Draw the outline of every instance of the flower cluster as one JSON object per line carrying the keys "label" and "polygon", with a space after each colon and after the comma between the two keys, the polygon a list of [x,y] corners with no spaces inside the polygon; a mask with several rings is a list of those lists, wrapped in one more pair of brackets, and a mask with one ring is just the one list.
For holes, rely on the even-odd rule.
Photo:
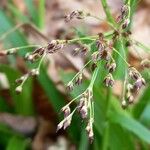
{"label": "flower cluster", "polygon": [[127,5],[123,5],[121,9],[121,13],[117,18],[117,23],[121,23],[122,27],[122,29],[123,29],[127,28],[130,22],[130,7]]}
{"label": "flower cluster", "polygon": [[[22,88],[26,80],[30,77],[34,76],[38,76],[40,71],[41,64],[44,58],[48,54],[52,54],[58,51],[59,50],[60,50],[65,46],[66,42],[66,41],[61,42],[54,40],[51,41],[51,42],[46,45],[46,46],[35,49],[33,52],[29,53],[28,52],[25,56],[25,60],[32,62],[32,63],[40,59],[38,66],[30,71],[24,75],[17,79],[16,78],[16,83],[19,84],[16,88],[16,92],[19,93],[21,93],[23,88]],[[10,49],[12,50],[7,51],[7,55],[11,54],[16,53],[16,50],[14,49]]]}
{"label": "flower cluster", "polygon": [[[103,82],[106,87],[113,87],[115,81],[113,75],[117,67],[116,62],[113,56],[114,53],[117,53],[127,65],[127,69],[126,76],[124,83],[122,98],[122,107],[125,108],[130,104],[134,102],[135,97],[139,92],[141,88],[145,85],[145,81],[141,74],[133,67],[129,64],[126,60],[119,52],[119,51],[114,48],[114,45],[117,39],[121,38],[125,38],[130,40],[125,44],[129,46],[131,41],[129,37],[132,32],[124,30],[129,26],[130,20],[130,8],[127,3],[121,9],[121,13],[117,19],[118,26],[118,30],[114,29],[111,34],[111,39],[106,37],[103,33],[99,33],[98,35],[89,37],[93,40],[93,42],[96,46],[96,51],[92,53],[90,59],[77,74],[73,77],[71,81],[68,82],[67,86],[67,90],[72,91],[75,86],[82,84],[83,80],[83,72],[86,67],[92,62],[92,78],[90,83],[86,90],[78,96],[72,100],[61,109],[61,111],[64,115],[64,119],[59,123],[57,127],[57,132],[61,129],[65,129],[71,125],[72,117],[76,111],[80,114],[81,118],[86,121],[86,126],[85,130],[87,131],[88,139],[92,142],[94,138],[93,128],[94,118],[94,111],[93,90],[93,86],[96,79],[98,70],[99,62],[102,61],[106,64],[104,66],[107,71],[106,75]],[[23,86],[26,80],[30,77],[39,75],[41,65],[44,59],[48,54],[52,54],[60,50],[68,44],[76,42],[78,45],[82,38],[76,38],[78,39],[66,40],[53,40],[45,46],[36,49],[32,52],[25,55],[25,60],[32,62],[39,61],[38,66],[16,80],[16,82],[18,85],[16,88],[16,92],[18,93],[22,92]],[[68,22],[75,18],[78,19],[84,19],[85,17],[92,16],[88,13],[78,10],[73,12],[65,17],[65,21]],[[74,49],[74,54],[82,54],[86,55],[90,50],[86,44],[80,44],[80,47]],[[6,51],[0,51],[0,56],[15,54],[19,48],[13,48]],[[140,63],[143,67],[150,68],[150,60],[144,60]],[[72,112],[70,105],[77,100],[77,105]]]}
{"label": "flower cluster", "polygon": [[142,87],[143,86],[145,85],[145,80],[137,70],[133,67],[129,67],[128,71],[128,75],[129,77],[132,81],[132,83],[128,82],[126,85],[126,92],[124,97],[123,98],[122,103],[122,107],[125,108],[130,104],[132,104],[134,101],[135,97],[139,92],[139,91]]}
{"label": "flower cluster", "polygon": [[85,13],[85,12],[80,10],[76,10],[71,13],[65,16],[65,21],[68,22],[75,18],[78,19],[83,19],[91,14],[87,13]]}

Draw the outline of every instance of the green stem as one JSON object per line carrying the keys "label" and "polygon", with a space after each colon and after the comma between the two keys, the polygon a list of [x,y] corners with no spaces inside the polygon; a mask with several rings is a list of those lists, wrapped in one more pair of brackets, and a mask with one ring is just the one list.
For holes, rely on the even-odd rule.
{"label": "green stem", "polygon": [[113,17],[112,16],[108,5],[106,0],[101,0],[102,5],[106,15],[107,19],[110,23],[111,24],[113,25],[111,26],[116,26],[116,24]]}

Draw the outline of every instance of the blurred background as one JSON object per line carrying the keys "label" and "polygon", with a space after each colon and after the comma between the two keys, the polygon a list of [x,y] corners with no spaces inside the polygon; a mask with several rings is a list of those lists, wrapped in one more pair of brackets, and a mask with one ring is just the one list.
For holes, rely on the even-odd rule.
{"label": "blurred background", "polygon": [[[143,90],[140,95],[136,100],[135,104],[127,110],[122,110],[119,100],[122,85],[122,81],[118,79],[113,90],[111,109],[112,112],[109,118],[105,117],[105,89],[102,83],[103,75],[99,77],[94,89],[95,113],[95,123],[94,128],[95,138],[93,144],[89,144],[85,130],[85,124],[77,113],[74,115],[71,126],[65,131],[56,132],[57,125],[62,118],[60,110],[68,101],[79,94],[86,88],[89,83],[91,75],[91,71],[89,67],[84,71],[85,82],[68,95],[65,89],[65,84],[82,68],[84,64],[89,58],[85,58],[81,55],[77,56],[73,56],[73,51],[76,46],[74,43],[56,54],[48,56],[44,62],[39,77],[35,78],[31,78],[25,83],[23,91],[19,96],[15,92],[15,80],[36,65],[31,63],[26,63],[23,58],[26,53],[35,50],[32,48],[20,50],[15,56],[0,57],[0,150],[27,150],[25,149],[42,150],[99,150],[103,149],[102,143],[106,143],[109,150],[150,150],[150,83],[149,71],[143,72],[140,66],[140,55],[144,58],[150,58],[147,52],[137,47],[130,48],[128,58],[130,63],[142,72],[148,84]],[[51,39],[70,39],[74,37],[79,37],[87,35],[95,35],[100,32],[106,32],[111,30],[105,21],[101,22],[93,18],[89,18],[82,20],[74,20],[66,24],[63,17],[74,10],[83,10],[105,19],[105,15],[101,5],[101,0],[0,0],[0,50],[26,45],[35,44],[46,45]],[[150,0],[140,0],[133,18],[132,29],[132,37],[148,46],[150,43]],[[108,0],[113,16],[117,16],[123,3],[123,0]],[[109,128],[108,134],[104,134],[104,128]],[[134,52],[136,48],[138,54]]]}

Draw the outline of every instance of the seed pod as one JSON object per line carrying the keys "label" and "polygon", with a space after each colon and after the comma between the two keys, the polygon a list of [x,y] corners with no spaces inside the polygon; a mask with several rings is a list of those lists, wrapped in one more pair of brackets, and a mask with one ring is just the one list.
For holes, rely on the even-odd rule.
{"label": "seed pod", "polygon": [[95,64],[94,62],[91,66],[91,70],[94,71],[97,66],[96,62]]}
{"label": "seed pod", "polygon": [[82,73],[81,73],[76,77],[75,82],[76,85],[80,85],[82,83],[83,77]]}
{"label": "seed pod", "polygon": [[109,52],[107,51],[109,50],[104,50],[100,52],[100,58],[101,58],[107,61],[110,60],[111,56]]}
{"label": "seed pod", "polygon": [[101,51],[105,49],[105,45],[104,45],[103,41],[97,40],[96,43],[96,47],[97,47],[99,51]]}
{"label": "seed pod", "polygon": [[29,61],[33,61],[34,57],[31,53],[27,53],[25,56],[25,59]]}
{"label": "seed pod", "polygon": [[124,98],[121,103],[121,105],[123,109],[127,108],[128,105],[127,104],[126,100]]}
{"label": "seed pod", "polygon": [[70,81],[67,85],[66,89],[69,91],[72,91],[74,86],[73,84],[74,83]]}
{"label": "seed pod", "polygon": [[110,73],[105,77],[104,82],[107,87],[110,86],[111,88],[114,84],[114,80],[113,77],[111,73]]}
{"label": "seed pod", "polygon": [[107,70],[108,68],[109,73],[111,73],[115,71],[116,67],[116,63],[114,61],[111,63],[107,63],[106,66]]}
{"label": "seed pod", "polygon": [[83,119],[87,118],[88,114],[88,109],[86,105],[82,106],[82,108],[80,109],[80,113],[82,118]]}
{"label": "seed pod", "polygon": [[49,50],[53,49],[58,43],[56,40],[52,40],[49,44],[48,42],[47,49]]}
{"label": "seed pod", "polygon": [[18,86],[18,88],[17,86],[15,90],[17,94],[20,94],[22,91],[22,86]]}
{"label": "seed pod", "polygon": [[32,69],[29,73],[29,75],[34,76],[38,76],[39,74],[39,69]]}
{"label": "seed pod", "polygon": [[92,117],[88,122],[87,127],[86,125],[86,129],[90,143],[92,143],[93,139],[94,139],[94,135],[92,126],[93,122],[93,121]]}
{"label": "seed pod", "polygon": [[92,54],[92,58],[93,62],[96,62],[100,59],[99,55],[100,57],[99,52],[95,51],[97,52],[95,52]]}
{"label": "seed pod", "polygon": [[133,91],[135,92],[138,92],[141,88],[144,84],[145,86],[145,82],[144,78],[141,78],[137,79],[138,80],[134,83],[133,87]]}
{"label": "seed pod", "polygon": [[127,28],[130,22],[130,19],[126,19],[124,23],[122,25],[122,29],[123,29]]}
{"label": "seed pod", "polygon": [[72,120],[72,116],[68,116],[68,117],[64,119],[63,127],[64,131],[68,126],[70,126]]}
{"label": "seed pod", "polygon": [[17,83],[22,83],[25,78],[25,76],[22,76],[14,81]]}
{"label": "seed pod", "polygon": [[133,94],[132,96],[131,94],[127,96],[127,101],[130,103],[128,104],[132,104],[134,101],[134,99]]}
{"label": "seed pod", "polygon": [[123,5],[121,8],[121,13],[123,17],[127,15],[128,13],[129,8],[128,7],[127,5]]}
{"label": "seed pod", "polygon": [[141,76],[141,74],[133,67],[129,67],[129,76],[134,80],[136,80],[140,78]]}
{"label": "seed pod", "polygon": [[61,110],[64,114],[64,118],[68,117],[69,116],[71,111],[69,106],[64,106]]}
{"label": "seed pod", "polygon": [[60,122],[57,126],[56,132],[58,132],[62,127],[63,129],[64,120]]}
{"label": "seed pod", "polygon": [[88,52],[88,46],[87,48],[84,44],[84,46],[82,46],[80,50],[83,55],[86,55]]}

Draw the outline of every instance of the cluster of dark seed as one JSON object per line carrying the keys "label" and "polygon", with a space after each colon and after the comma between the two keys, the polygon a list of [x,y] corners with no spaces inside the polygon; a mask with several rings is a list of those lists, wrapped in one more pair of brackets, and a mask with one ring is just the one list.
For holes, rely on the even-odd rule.
{"label": "cluster of dark seed", "polygon": [[129,67],[128,70],[128,74],[130,78],[132,81],[132,83],[128,82],[130,83],[127,83],[126,92],[126,94],[122,102],[122,107],[125,108],[130,104],[132,104],[134,101],[135,97],[139,92],[142,87],[143,86],[145,85],[145,81],[141,74],[133,67]]}
{"label": "cluster of dark seed", "polygon": [[68,22],[75,18],[78,19],[83,19],[88,16],[89,16],[89,13],[85,13],[85,12],[80,10],[76,10],[74,11],[69,14],[65,16],[65,21]]}
{"label": "cluster of dark seed", "polygon": [[[89,115],[89,113],[94,113],[89,111],[91,111],[90,107],[92,107],[92,102],[93,94],[91,90],[88,89],[80,96],[79,101],[77,107],[74,109],[77,110],[80,114],[82,119],[86,120],[87,122],[86,130],[90,141],[91,141],[91,143],[94,138],[93,130],[93,126],[94,118]],[[57,127],[57,131],[63,128],[64,129],[65,129],[69,126],[70,126],[72,118],[74,112],[73,110],[72,114],[69,106],[69,104],[68,104],[61,109],[61,110],[64,114],[64,119],[59,123]]]}
{"label": "cluster of dark seed", "polygon": [[123,5],[121,9],[121,13],[117,18],[117,23],[121,23],[122,27],[122,29],[123,29],[127,28],[130,22],[130,17],[129,19],[130,15],[129,17],[129,10],[130,12],[129,7],[128,5]]}
{"label": "cluster of dark seed", "polygon": [[106,41],[105,42],[104,37],[102,33],[99,34],[99,38],[96,42],[96,45],[98,49],[98,51],[94,52],[92,56],[92,59],[94,63],[95,68],[97,66],[97,62],[101,60],[105,60],[106,62],[105,67],[108,71],[109,72],[108,75],[107,74],[104,80],[105,85],[108,87],[108,86],[112,87],[114,84],[114,80],[112,74],[115,70],[116,69],[116,65],[115,61],[112,56],[111,54],[112,48],[110,44]]}
{"label": "cluster of dark seed", "polygon": [[75,48],[74,51],[74,55],[76,55],[80,54],[85,56],[85,54],[86,56],[89,51],[89,49],[86,45],[80,44],[80,47]]}
{"label": "cluster of dark seed", "polygon": [[[27,53],[25,56],[25,58],[27,61],[34,62],[40,58],[45,54],[45,55],[54,53],[58,51],[59,50],[61,50],[66,43],[64,42],[65,43],[60,43],[57,41],[54,40],[52,41],[51,42],[46,45],[48,46],[38,48],[32,52],[31,53]],[[23,85],[28,78],[34,76],[38,76],[39,74],[39,69],[41,68],[36,67],[38,68],[33,69],[24,75],[17,79],[16,78],[16,83],[19,84],[16,88],[16,91],[17,93],[21,93],[23,88]],[[12,54],[17,52],[16,51],[15,49],[11,49],[8,54]]]}
{"label": "cluster of dark seed", "polygon": [[72,80],[68,83],[66,88],[67,88],[68,91],[72,91],[75,85],[80,85],[82,83],[83,79],[83,73],[81,72],[79,72],[74,80]]}
{"label": "cluster of dark seed", "polygon": [[25,57],[26,60],[33,62],[39,58],[45,53],[47,54],[51,54],[56,52],[64,47],[64,43],[59,43],[58,41],[54,40],[51,41],[51,42],[47,44],[47,46],[39,48],[38,48],[34,51],[30,53],[27,53]]}

